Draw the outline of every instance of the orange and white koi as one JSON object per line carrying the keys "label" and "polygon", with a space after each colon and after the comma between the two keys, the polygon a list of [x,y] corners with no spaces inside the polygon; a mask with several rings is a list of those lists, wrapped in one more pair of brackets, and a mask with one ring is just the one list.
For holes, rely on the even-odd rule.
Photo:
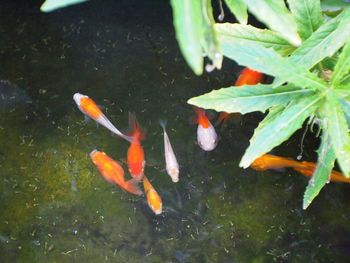
{"label": "orange and white koi", "polygon": [[144,151],[142,145],[141,147],[141,142],[145,137],[145,133],[137,121],[135,114],[130,113],[129,116],[129,126],[131,130],[131,134],[133,138],[127,153],[127,162],[129,169],[129,171],[133,177],[136,177],[140,179],[143,175],[145,164],[146,164],[144,156]]}
{"label": "orange and white koi", "polygon": [[160,197],[152,185],[149,181],[146,176],[143,176],[143,181],[144,189],[147,199],[148,204],[155,214],[158,215],[162,213],[162,201]]}
{"label": "orange and white koi", "polygon": [[134,138],[125,135],[116,128],[109,120],[97,105],[94,101],[87,96],[79,93],[74,93],[73,98],[81,112],[94,120],[115,134],[131,142]]}
{"label": "orange and white koi", "polygon": [[[256,71],[249,68],[244,68],[241,72],[237,80],[236,81],[234,86],[250,85],[254,85],[259,83],[263,80],[263,76],[265,76],[260,72]],[[215,124],[216,126],[220,123],[226,123],[229,118],[233,117],[239,120],[241,115],[238,113],[233,113],[221,112]]]}
{"label": "orange and white koi", "polygon": [[127,181],[125,181],[123,168],[114,160],[108,156],[103,152],[98,151],[94,149],[90,154],[92,161],[98,169],[102,177],[104,177],[108,182],[114,183],[118,185],[125,190],[136,195],[141,195],[142,193],[137,184],[140,180],[137,178],[133,178]]}
{"label": "orange and white koi", "polygon": [[218,140],[216,132],[213,126],[210,122],[208,118],[203,110],[196,107],[193,107],[197,114],[195,121],[198,125],[197,130],[197,142],[200,147],[205,151],[209,151],[213,150],[216,146],[218,142]]}
{"label": "orange and white koi", "polygon": [[158,121],[163,129],[164,139],[164,149],[165,155],[166,169],[168,174],[172,179],[173,182],[178,182],[179,180],[179,166],[174,152],[172,147],[168,136],[166,130],[166,121],[162,120]]}

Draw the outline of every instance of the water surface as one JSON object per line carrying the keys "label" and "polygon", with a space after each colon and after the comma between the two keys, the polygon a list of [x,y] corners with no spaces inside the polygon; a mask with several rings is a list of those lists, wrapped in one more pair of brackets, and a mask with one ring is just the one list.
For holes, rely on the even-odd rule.
{"label": "water surface", "polygon": [[[224,70],[197,77],[191,72],[179,52],[172,26],[171,9],[166,1],[105,1],[94,1],[46,14],[39,13],[39,5],[6,1],[1,2],[0,31],[1,35],[0,58],[1,64],[0,77],[7,86],[0,86],[0,93],[10,95],[0,108],[0,246],[1,262],[262,262],[348,262],[350,235],[348,196],[349,185],[331,182],[306,212],[301,209],[302,196],[308,179],[288,170],[281,172],[259,172],[249,169],[240,169],[237,165],[262,114],[252,114],[244,116],[241,123],[231,122],[228,126],[218,129],[220,140],[216,150],[205,153],[195,143],[196,126],[190,123],[194,113],[186,101],[193,96],[234,83],[239,71],[238,66],[225,60]],[[76,92],[88,95],[101,105],[109,118],[119,129],[126,129],[128,121],[128,112],[134,112],[148,135],[143,144],[147,161],[146,173],[163,200],[164,213],[158,217],[150,210],[144,197],[134,196],[103,180],[88,157],[93,148],[103,151],[121,163],[126,157],[128,143],[111,135],[106,129],[91,122],[86,123],[71,97]],[[180,181],[175,185],[166,173],[164,165],[162,130],[158,123],[159,118],[168,120],[167,130],[180,164]],[[274,152],[287,157],[296,157],[299,151],[300,133]],[[305,143],[304,159],[314,161],[317,142],[308,134]]]}

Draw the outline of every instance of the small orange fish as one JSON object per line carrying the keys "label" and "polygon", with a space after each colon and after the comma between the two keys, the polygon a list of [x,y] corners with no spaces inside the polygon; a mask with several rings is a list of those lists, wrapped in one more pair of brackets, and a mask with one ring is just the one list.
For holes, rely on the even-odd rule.
{"label": "small orange fish", "polygon": [[213,150],[216,146],[218,142],[217,135],[213,126],[210,122],[204,111],[205,110],[200,109],[196,107],[193,107],[197,114],[197,116],[193,122],[198,123],[197,132],[197,142],[200,147],[205,151],[209,151]]}
{"label": "small orange fish", "polygon": [[141,145],[140,141],[144,139],[145,137],[145,133],[137,121],[135,114],[134,114],[129,113],[129,125],[131,130],[131,134],[134,139],[132,141],[127,153],[127,162],[131,175],[140,179],[143,175],[144,168],[146,163],[144,157],[144,151],[142,146]]}
{"label": "small orange fish", "polygon": [[250,166],[252,168],[256,170],[257,170],[277,169],[286,167],[299,168],[307,168],[307,166],[301,162],[296,161],[286,158],[268,154],[264,154],[255,160],[254,161]]}
{"label": "small orange fish", "polygon": [[115,134],[131,142],[132,138],[121,133],[109,120],[103,113],[94,101],[87,96],[79,93],[74,93],[73,98],[81,112],[94,120],[100,124],[108,129]]}
{"label": "small orange fish", "polygon": [[156,215],[158,215],[162,213],[162,201],[160,197],[152,185],[146,177],[147,176],[143,176],[143,181],[144,189],[147,199],[149,207],[151,208]]}
{"label": "small orange fish", "polygon": [[246,67],[246,68],[243,69],[235,83],[235,86],[249,85],[253,85],[257,84],[261,82],[263,78],[263,74],[262,73],[251,69]]}
{"label": "small orange fish", "polygon": [[[312,177],[313,174],[316,167],[316,165],[315,163],[307,162],[301,162],[304,164],[308,166],[310,168],[295,168],[293,169],[299,172],[308,177]],[[330,175],[330,181],[350,183],[350,178],[346,178],[343,174],[337,171],[333,170],[332,171]]]}
{"label": "small orange fish", "polygon": [[[257,84],[261,82],[263,78],[263,74],[257,71],[253,70],[249,68],[244,68],[240,74],[238,78],[235,83],[235,86],[249,85],[253,85]],[[215,124],[217,126],[220,122],[221,123],[225,124],[229,118],[233,117],[239,120],[240,120],[240,113],[233,113],[221,112]]]}
{"label": "small orange fish", "polygon": [[93,150],[90,154],[91,159],[98,169],[101,175],[108,181],[112,183],[118,184],[120,187],[129,192],[137,195],[141,195],[142,193],[137,184],[140,180],[138,178],[134,178],[127,181],[125,181],[123,168],[115,161],[104,153],[96,150]]}

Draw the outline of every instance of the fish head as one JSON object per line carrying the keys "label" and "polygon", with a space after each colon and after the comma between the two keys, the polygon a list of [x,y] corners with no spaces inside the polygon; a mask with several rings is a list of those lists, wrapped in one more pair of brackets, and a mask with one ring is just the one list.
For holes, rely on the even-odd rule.
{"label": "fish head", "polygon": [[172,181],[176,183],[177,182],[179,181],[179,169],[175,167],[172,167],[168,169],[167,170],[168,173],[172,179]]}
{"label": "fish head", "polygon": [[73,98],[77,105],[80,105],[80,100],[83,98],[88,98],[88,96],[78,93],[75,93],[73,96]]}
{"label": "fish head", "polygon": [[218,142],[218,138],[214,128],[211,124],[208,128],[204,128],[200,125],[198,125],[197,132],[197,140],[198,144],[202,149],[206,151],[210,151],[214,149],[216,146]]}
{"label": "fish head", "polygon": [[152,188],[147,194],[147,201],[149,206],[153,211],[156,215],[158,215],[162,213],[162,201],[160,197],[156,191]]}
{"label": "fish head", "polygon": [[107,155],[103,152],[99,151],[95,149],[96,150],[94,150],[89,154],[91,159],[95,165],[103,163],[105,160]]}
{"label": "fish head", "polygon": [[130,174],[134,177],[141,178],[143,175],[144,171],[144,167],[141,162],[137,163],[134,163],[130,164],[130,163],[128,164],[129,168],[129,170]]}
{"label": "fish head", "polygon": [[250,167],[256,170],[265,170],[266,168],[266,163],[264,155],[262,156],[261,156],[254,160],[250,165]]}

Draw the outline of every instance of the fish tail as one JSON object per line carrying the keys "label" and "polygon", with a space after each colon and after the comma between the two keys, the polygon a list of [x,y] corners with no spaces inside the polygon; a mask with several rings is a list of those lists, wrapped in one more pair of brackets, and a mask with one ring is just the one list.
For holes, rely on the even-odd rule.
{"label": "fish tail", "polygon": [[159,123],[161,127],[165,130],[165,128],[167,124],[167,120],[165,119],[159,119]]}
{"label": "fish tail", "polygon": [[[315,170],[316,166],[316,164],[308,162],[301,162],[307,166],[307,168],[295,168],[293,169],[309,177],[311,177]],[[343,182],[350,183],[350,179],[345,177],[343,174],[335,170],[332,170],[330,174],[330,180],[332,181],[339,182]]]}
{"label": "fish tail", "polygon": [[200,123],[201,119],[203,119],[204,116],[205,118],[205,114],[204,110],[201,109],[197,107],[193,106],[193,109],[196,113],[196,115],[192,120],[193,123],[196,124]]}
{"label": "fish tail", "polygon": [[137,195],[141,195],[142,193],[138,185],[138,183],[140,180],[140,178],[133,178],[125,182],[123,188],[129,192],[134,194]]}
{"label": "fish tail", "polygon": [[137,140],[141,140],[145,139],[145,130],[141,127],[136,118],[136,116],[134,113],[130,113],[129,111],[129,131],[127,134],[132,136],[133,137]]}

